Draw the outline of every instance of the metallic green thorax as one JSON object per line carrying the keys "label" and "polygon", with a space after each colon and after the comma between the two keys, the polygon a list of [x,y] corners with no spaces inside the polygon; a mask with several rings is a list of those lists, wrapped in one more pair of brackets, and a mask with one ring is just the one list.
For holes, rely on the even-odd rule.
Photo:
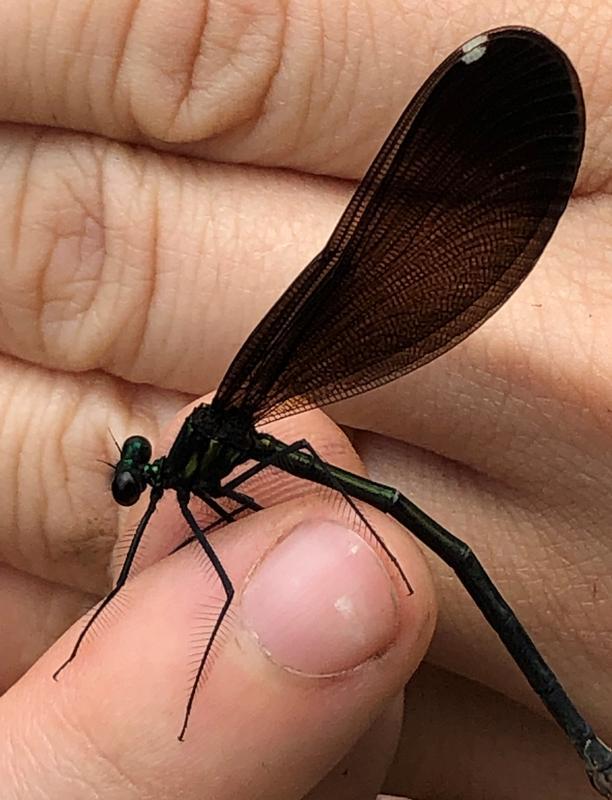
{"label": "metallic green thorax", "polygon": [[164,488],[180,489],[195,493],[202,492],[215,496],[219,494],[221,481],[230,474],[235,467],[248,460],[253,449],[255,433],[249,423],[230,415],[219,415],[211,405],[202,404],[194,409],[184,422],[172,446],[167,455],[149,464],[145,471],[147,483]]}
{"label": "metallic green thorax", "polygon": [[[250,421],[218,414],[211,405],[201,404],[185,420],[168,454],[142,467],[145,483],[164,489],[184,490],[196,494],[204,492],[213,497],[223,494],[221,482],[238,466],[249,460],[274,463],[293,475],[335,488],[337,481],[354,497],[371,502],[376,494],[379,507],[391,506],[396,498],[395,491],[314,458],[310,453],[301,451],[287,452],[287,444],[266,433],[260,433],[254,430]],[[125,447],[121,462],[126,466],[141,465],[147,449],[137,442],[129,448]]]}

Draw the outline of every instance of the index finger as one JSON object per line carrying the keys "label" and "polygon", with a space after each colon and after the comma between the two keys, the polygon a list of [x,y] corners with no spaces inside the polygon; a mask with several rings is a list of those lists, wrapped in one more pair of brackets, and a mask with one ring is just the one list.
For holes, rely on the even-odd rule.
{"label": "index finger", "polygon": [[[256,2],[185,0],[170,3],[165,0],[115,0],[111,14],[106,1],[67,0],[58,6],[48,0],[37,3],[35,15],[30,14],[27,5],[15,0],[0,32],[0,50],[6,57],[0,76],[0,119],[63,127],[218,160],[288,167],[346,177],[359,176],[401,111],[420,84],[447,53],[472,36],[507,20],[506,5],[498,0],[483,6],[473,1],[458,6],[414,7],[413,3],[370,0],[355,6],[348,2],[281,4],[273,0]],[[537,27],[566,50],[584,81],[592,138],[599,145],[588,153],[583,185],[594,175],[608,179],[610,158],[609,82],[595,80],[612,69],[612,53],[605,46],[611,26],[606,4],[578,6],[568,3],[547,20],[545,4],[533,3],[511,23]]]}

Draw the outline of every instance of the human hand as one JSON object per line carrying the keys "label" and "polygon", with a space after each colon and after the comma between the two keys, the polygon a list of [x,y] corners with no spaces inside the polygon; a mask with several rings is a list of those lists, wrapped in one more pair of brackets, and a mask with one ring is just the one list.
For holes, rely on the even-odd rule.
{"label": "human hand", "polygon": [[[199,280],[178,253],[177,225],[183,229],[194,270],[224,259],[224,252],[204,254],[192,213],[201,203],[200,186],[218,182],[208,201],[214,206],[240,199],[236,189],[250,180],[251,170],[218,168],[112,142],[113,136],[129,138],[125,131],[98,129],[93,99],[81,120],[70,119],[70,103],[80,86],[57,73],[89,52],[96,89],[106,67],[97,36],[118,35],[117,20],[100,8],[100,19],[79,25],[81,56],[73,39],[68,8],[40,35],[55,66],[38,73],[37,19],[21,18],[17,5],[3,53],[28,67],[5,71],[4,116],[15,123],[3,125],[4,262],[12,267],[2,273],[2,366],[5,486],[0,595],[3,622],[2,697],[0,724],[7,747],[0,772],[3,798],[46,797],[208,797],[212,798],[372,796],[378,791],[400,733],[402,688],[424,654],[435,619],[430,579],[415,545],[384,518],[375,523],[401,561],[418,598],[396,591],[384,565],[354,533],[324,524],[334,513],[318,498],[281,498],[274,484],[275,506],[211,537],[239,593],[234,614],[194,708],[184,744],[176,742],[195,661],[201,650],[219,586],[193,546],[152,567],[132,581],[56,684],[50,679],[75,644],[76,629],[41,655],[81,609],[107,588],[106,563],[118,526],[130,532],[133,517],[119,520],[108,492],[109,471],[97,458],[116,459],[109,429],[119,438],[135,430],[159,440],[157,425],[184,405],[204,348],[195,346],[183,365],[178,364],[189,336],[203,337],[208,294],[190,307]],[[319,411],[301,419],[320,453],[353,470],[361,467],[343,435]],[[164,551],[186,534],[172,501],[161,507],[148,532],[150,560],[161,539]],[[283,178],[262,176],[271,202],[284,203]],[[157,312],[145,311],[143,289],[160,279]],[[40,90],[53,84],[56,97],[46,120]],[[146,345],[137,330],[150,312],[157,320]],[[131,27],[137,51],[147,35],[135,18]],[[295,419],[278,427],[279,436],[295,428]],[[57,124],[58,130],[30,127],[33,122]],[[58,126],[96,132],[74,135]],[[164,349],[172,325],[175,345]],[[132,255],[114,260],[117,247]],[[305,583],[296,596],[294,581]]]}
{"label": "human hand", "polygon": [[[352,18],[347,41],[336,45],[349,67],[329,103],[323,99],[326,80],[314,80],[316,95],[307,104],[313,39],[307,36],[321,21],[293,18],[284,29],[282,15],[268,8],[241,12],[228,4],[210,4],[199,60],[202,3],[184,3],[169,16],[153,4],[141,4],[131,22],[102,8],[75,23],[81,5],[74,2],[55,17],[19,20],[19,6],[6,30],[3,116],[19,125],[5,128],[4,263],[15,265],[3,287],[2,343],[5,354],[5,487],[18,485],[17,504],[4,499],[6,579],[2,581],[10,652],[4,681],[7,686],[73,616],[85,593],[97,594],[105,588],[104,566],[116,523],[110,498],[101,492],[109,477],[95,458],[114,458],[107,434],[146,433],[156,440],[157,428],[191,396],[213,386],[249,329],[325,239],[350,192],[340,183],[242,166],[214,166],[197,157],[353,176],[360,174],[402,107],[438,60],[476,31],[466,8],[441,37],[430,21],[439,50],[433,54],[428,36],[416,38],[407,15],[389,25],[379,5],[374,11],[375,28],[364,35],[364,18]],[[510,458],[513,444],[541,424],[538,407],[516,408],[534,394],[531,374],[516,372],[539,352],[520,352],[516,318],[527,314],[532,335],[551,322],[548,298],[568,249],[583,257],[584,218],[573,222],[568,218],[529,283],[486,328],[445,359],[397,385],[338,409],[338,418],[438,453],[442,458],[365,433],[355,438],[376,476],[405,489],[431,513],[470,542],[508,592],[537,641],[564,642],[563,651],[546,650],[552,663],[577,663],[589,644],[589,677],[574,684],[561,673],[583,709],[605,726],[609,704],[594,694],[595,667],[609,671],[600,633],[609,599],[603,579],[609,569],[583,557],[588,543],[571,539],[569,527],[537,570],[566,583],[552,597],[517,584],[513,548],[523,573],[543,560],[542,524],[556,525],[532,506],[519,514],[521,489],[533,489],[535,459]],[[184,563],[177,557],[142,575],[137,597],[94,647],[99,696],[92,699],[90,665],[75,668],[71,690],[44,683],[61,658],[56,649],[32,672],[48,706],[55,690],[74,703],[92,702],[80,713],[98,725],[100,700],[111,709],[107,732],[115,755],[133,751],[134,737],[151,734],[153,721],[133,727],[111,710],[136,688],[155,691],[150,714],[175,713],[188,680],[181,674],[172,692],[165,655],[175,637],[189,646],[189,617],[170,574]],[[550,790],[588,796],[580,766],[568,757],[567,744],[535,716],[518,717],[522,730],[505,741],[505,773],[486,748],[468,758],[465,711],[483,698],[472,684],[459,679],[461,726],[449,714],[424,711],[433,730],[411,743],[413,759],[425,758],[424,780],[440,782],[440,737],[467,774],[444,770],[454,785],[437,788],[466,797],[475,775],[482,793],[500,797],[514,779],[514,795],[541,797],[543,782],[523,765],[523,742],[554,772]],[[422,678],[441,693],[453,679],[442,670],[473,677],[509,695],[532,702],[501,651],[455,585],[442,579],[443,621],[432,656],[442,668]],[[367,717],[408,678],[426,641],[431,601],[424,578],[404,625],[418,640],[398,644],[398,665],[386,672],[369,705],[362,686],[351,699]],[[604,541],[601,482],[607,471],[578,486],[558,474],[557,419],[552,419],[548,446],[567,516],[568,502],[586,505],[592,549]],[[351,743],[345,730],[324,746],[301,728],[301,735],[324,759],[300,758],[313,772],[301,773],[286,755],[282,773],[271,771],[268,797],[291,775],[297,793],[304,773],[313,784]],[[237,742],[225,738],[237,687],[213,676],[223,715],[207,708],[210,681],[199,697],[203,729],[219,735],[213,757],[241,757]],[[173,623],[147,631],[157,648],[150,658],[140,638],[139,607],[152,628],[150,598],[168,608],[154,576],[173,598]],[[176,764],[162,761],[148,778],[162,797],[160,781],[172,774],[205,788],[183,765],[188,758],[179,749]],[[394,745],[376,729],[354,760],[389,761]],[[260,548],[291,521],[283,506],[283,523],[246,520]],[[539,21],[537,25],[567,48],[583,79],[596,64],[581,63],[575,35],[565,40]],[[320,440],[323,455],[338,463],[353,456],[329,432]],[[606,159],[588,155],[581,190],[590,190]],[[445,457],[491,475],[503,484],[484,487]],[[584,601],[575,595],[600,578],[587,629]],[[572,614],[584,637],[563,638],[560,616]],[[515,400],[501,414],[493,403],[499,386]],[[327,9],[327,41],[334,43],[340,20]],[[564,559],[582,565],[569,582],[559,569]],[[413,550],[404,555],[411,582],[420,569]],[[478,30],[506,22],[492,8]],[[194,157],[190,162],[153,153],[162,147]],[[335,76],[334,48],[317,59]],[[365,41],[371,70],[355,71]],[[143,680],[142,663],[153,669],[160,688]],[[297,746],[297,733],[279,725],[287,746]],[[401,551],[403,537],[384,527],[384,535]],[[233,527],[231,541],[251,542],[250,534]],[[489,554],[484,540],[489,523],[497,550]],[[308,437],[316,440],[320,417],[310,417]],[[600,250],[587,259],[592,270],[604,265]],[[210,762],[200,761],[203,776],[218,775]],[[539,482],[548,460],[542,451],[537,458]],[[32,122],[60,127],[58,131],[28,129]],[[189,584],[205,597],[199,573]],[[136,152],[118,140],[149,144]],[[493,707],[485,691],[479,714]],[[503,732],[512,711],[502,704]],[[540,484],[552,495],[551,474]],[[354,738],[361,725],[346,720]],[[288,55],[277,72],[280,51]],[[169,730],[155,731],[165,743]],[[483,427],[474,432],[474,413]]]}

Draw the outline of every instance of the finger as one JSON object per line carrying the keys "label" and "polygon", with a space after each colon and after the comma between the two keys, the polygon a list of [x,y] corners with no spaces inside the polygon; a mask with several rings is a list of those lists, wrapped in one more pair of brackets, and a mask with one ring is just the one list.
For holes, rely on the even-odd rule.
{"label": "finger", "polygon": [[0,564],[0,640],[2,644],[2,657],[0,661],[0,693],[4,692],[24,674],[32,665],[83,612],[95,602],[96,598],[66,587],[60,586]]}
{"label": "finger", "polygon": [[[0,174],[3,259],[12,266],[0,278],[0,298],[4,312],[0,327],[0,344],[4,351],[22,359],[65,370],[101,369],[129,380],[198,394],[216,385],[237,347],[289,282],[322,245],[346,202],[348,191],[334,183],[224,167],[197,167],[185,162],[72,136],[5,131],[4,152]],[[377,426],[394,435],[416,441],[420,431],[429,431],[423,444],[452,456],[473,459],[475,468],[482,466],[484,446],[498,430],[499,382],[512,391],[518,374],[529,374],[542,363],[549,342],[542,334],[542,325],[569,326],[587,317],[581,333],[583,347],[601,317],[588,322],[587,301],[568,304],[566,297],[574,295],[579,256],[592,255],[590,277],[605,273],[605,248],[592,248],[580,216],[568,220],[565,236],[554,240],[528,284],[485,327],[444,360],[461,373],[467,410],[459,417],[434,411],[439,423],[432,427],[426,413],[434,401],[445,411],[458,392],[439,390],[440,374],[433,365],[380,394],[386,409],[377,415]],[[579,378],[586,368],[581,346],[563,353],[568,378]],[[464,452],[476,401],[481,398],[484,411],[472,451]],[[397,392],[405,393],[405,386],[414,387],[414,403],[398,404]],[[507,429],[516,424],[515,407],[508,406],[501,418]],[[546,297],[545,313],[525,302],[528,296],[535,306]],[[406,406],[406,413],[388,413],[391,404]],[[343,421],[357,424],[346,403]],[[500,471],[509,460],[500,459],[489,466]]]}
{"label": "finger", "polygon": [[[610,648],[605,630],[610,611],[610,594],[606,588],[610,565],[606,551],[605,518],[596,506],[566,517],[562,504],[557,515],[554,508],[543,508],[523,497],[480,476],[464,472],[460,466],[400,443],[371,436],[356,436],[356,444],[371,477],[398,488],[472,548],[586,718],[606,739],[612,723],[606,676],[610,669]],[[424,551],[435,577],[440,604],[439,622],[428,658],[447,669],[471,678],[523,703],[540,715],[547,714],[453,572],[435,556]]]}
{"label": "finger", "polygon": [[1,413],[5,432],[0,472],[5,489],[0,495],[0,560],[18,570],[60,585],[69,585],[95,595],[105,591],[109,583],[108,560],[117,535],[117,507],[110,494],[110,468],[104,461],[113,463],[118,456],[111,433],[120,439],[136,428],[154,439],[165,421],[184,404],[184,396],[115,381],[100,374],[81,377],[64,372],[52,372],[3,357],[0,361],[0,387]]}
{"label": "finger", "polygon": [[[612,247],[612,225],[581,204],[568,209],[554,237],[532,274],[512,299],[464,343],[433,364],[384,387],[370,400],[369,396],[344,403],[338,421],[361,428],[374,426],[379,432],[436,453],[525,494],[534,494],[539,502],[566,513],[569,502],[589,509],[604,504],[607,512],[612,510],[608,496],[600,490],[612,478],[612,464],[606,444],[611,391],[606,377],[612,367],[608,348],[610,310],[608,254]],[[560,470],[561,462],[571,467]]]}
{"label": "finger", "polygon": [[383,783],[396,751],[401,731],[403,711],[403,692],[393,700],[349,752],[315,788],[303,800],[372,800]]}
{"label": "finger", "polygon": [[[451,8],[444,5],[425,11],[408,3],[370,2],[355,7],[348,3],[300,3],[299,10],[274,2],[246,4],[232,0],[204,4],[199,0],[184,0],[180,2],[117,0],[110,15],[107,3],[66,0],[58,11],[52,3],[39,4],[35,19],[23,4],[14,0],[0,36],[0,51],[5,54],[0,114],[6,120],[70,128],[135,142],[170,143],[178,151],[223,160],[282,166],[351,177],[361,174],[409,98],[442,58],[469,38],[506,18],[505,5],[499,0],[482,7],[474,2]],[[515,22],[540,28],[567,50],[583,78],[593,119],[594,141],[605,142],[609,135],[610,86],[595,76],[610,73],[612,57],[607,46],[611,22],[606,4],[577,6],[564,3],[553,17],[546,19],[546,7],[536,3],[526,9]],[[588,152],[589,168],[583,179],[588,184],[605,174],[609,180],[610,144]]]}
{"label": "finger", "polygon": [[[477,800],[484,797],[497,798],[521,797],[525,800],[539,800],[550,797],[559,800],[589,800],[592,793],[580,759],[575,756],[554,725],[479,684],[424,664],[414,676],[406,690],[405,720],[400,743],[385,785],[385,790],[410,797],[460,797],[464,800]],[[439,769],[441,758],[446,768]]]}
{"label": "finger", "polygon": [[[612,595],[607,588],[611,565],[608,533],[612,522],[612,500],[607,488],[612,477],[609,440],[608,348],[602,339],[602,319],[609,319],[609,298],[601,289],[607,269],[603,248],[583,243],[593,271],[581,278],[581,258],[571,241],[571,230],[591,229],[569,212],[567,226],[563,226],[528,283],[494,320],[440,362],[378,392],[375,402],[345,404],[338,419],[359,428],[374,425],[389,437],[357,435],[354,441],[372,476],[408,494],[422,508],[472,547],[588,720],[604,734],[610,728],[612,711],[604,688],[610,669],[610,647],[603,631],[612,609]],[[439,664],[491,686],[542,712],[538,703],[460,585],[437,559],[430,559],[443,609],[431,655]],[[600,234],[611,236],[612,229],[604,224]]]}
{"label": "finger", "polygon": [[101,369],[128,380],[196,393],[211,389],[242,338],[310,256],[318,240],[321,245],[347,199],[347,192],[331,182],[222,166],[205,166],[84,137],[35,130],[25,131],[6,126],[0,130],[0,226],[3,262],[12,266],[0,275],[0,292],[3,314],[0,324],[0,345],[4,352],[47,367],[78,371]]}
{"label": "finger", "polygon": [[[105,798],[124,797],[127,785],[145,792],[154,786],[157,797],[252,798],[300,798],[331,769],[401,687],[424,653],[433,618],[430,585],[418,552],[409,539],[382,518],[375,522],[404,567],[415,590],[412,596],[401,593],[387,567],[353,532],[325,519],[330,510],[304,501],[269,508],[210,536],[238,591],[234,621],[197,698],[184,744],[175,741],[184,711],[191,660],[202,651],[202,638],[195,629],[209,598],[219,594],[219,584],[190,547],[150,568],[129,583],[127,607],[112,615],[55,684],[49,675],[68,654],[76,633],[66,636],[1,700],[2,735],[12,737],[11,766],[5,765],[3,785],[6,798],[18,797],[24,785],[42,787],[48,796],[77,797],[97,796],[103,789]],[[56,765],[59,760],[80,765],[78,786]],[[283,575],[304,583],[297,594]],[[10,776],[19,774],[18,789]],[[53,753],[45,746],[51,736]]]}

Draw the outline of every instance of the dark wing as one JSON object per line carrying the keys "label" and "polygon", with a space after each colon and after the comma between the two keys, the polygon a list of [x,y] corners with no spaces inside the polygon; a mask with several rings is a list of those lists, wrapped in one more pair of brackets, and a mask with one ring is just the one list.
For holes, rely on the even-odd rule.
{"label": "dark wing", "polygon": [[578,77],[564,53],[544,36],[526,28],[503,28],[479,35],[449,56],[418,92],[383,145],[322,252],[301,273],[248,338],[230,366],[212,403],[220,409],[235,409],[257,421],[273,419],[355,395],[392,380],[428,362],[457,344],[501,306],[526,277],[547,243],[570,197],[580,163],[584,136],[584,108]]}

